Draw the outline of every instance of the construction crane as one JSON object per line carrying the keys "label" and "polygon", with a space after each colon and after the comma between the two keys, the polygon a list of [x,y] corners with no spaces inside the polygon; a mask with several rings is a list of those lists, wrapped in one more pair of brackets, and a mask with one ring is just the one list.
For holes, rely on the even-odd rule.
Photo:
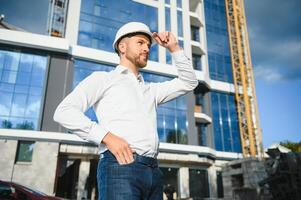
{"label": "construction crane", "polygon": [[244,0],[225,0],[227,21],[229,36],[231,56],[232,65],[235,90],[235,97],[237,105],[239,126],[242,146],[242,152],[245,157],[263,157],[263,149],[261,131],[259,120],[258,110],[255,90],[253,73],[248,39],[248,35],[244,10]]}

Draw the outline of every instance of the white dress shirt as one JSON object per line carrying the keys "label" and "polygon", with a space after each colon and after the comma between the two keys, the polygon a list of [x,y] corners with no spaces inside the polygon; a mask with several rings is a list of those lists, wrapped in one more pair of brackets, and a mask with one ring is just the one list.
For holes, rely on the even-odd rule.
{"label": "white dress shirt", "polygon": [[[160,83],[145,83],[141,75],[137,77],[126,67],[119,65],[112,72],[95,72],[86,78],[60,103],[55,112],[54,116],[54,120],[73,132],[83,139],[98,144],[101,152],[107,150],[105,146],[101,142],[105,135],[110,132],[126,140],[134,151],[141,155],[152,157],[156,157],[158,152],[159,142],[157,128],[156,109],[158,105],[169,101],[194,89],[198,83],[190,61],[184,54],[183,50],[172,53],[178,72],[178,78],[168,81]],[[83,113],[92,105],[99,121],[98,123],[92,121]]]}

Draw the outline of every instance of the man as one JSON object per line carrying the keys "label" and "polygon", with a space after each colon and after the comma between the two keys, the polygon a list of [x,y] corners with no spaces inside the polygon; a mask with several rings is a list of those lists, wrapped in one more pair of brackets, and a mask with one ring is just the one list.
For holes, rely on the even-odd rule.
{"label": "man", "polygon": [[[190,61],[184,54],[173,34],[169,32],[151,33],[149,29],[145,24],[137,22],[131,22],[122,26],[117,32],[113,46],[120,58],[120,64],[112,72],[95,72],[80,83],[63,101],[58,107],[54,115],[54,120],[84,139],[100,146],[101,158],[98,167],[97,176],[100,200],[119,200],[123,199],[134,200],[162,200],[163,192],[162,173],[158,167],[157,158],[159,143],[157,131],[156,110],[158,105],[169,101],[194,89],[198,83]],[[151,45],[153,41],[166,48],[171,52],[178,70],[178,78],[161,83],[145,84],[143,78],[138,71],[146,66]],[[93,122],[83,114],[92,105],[100,124]]]}

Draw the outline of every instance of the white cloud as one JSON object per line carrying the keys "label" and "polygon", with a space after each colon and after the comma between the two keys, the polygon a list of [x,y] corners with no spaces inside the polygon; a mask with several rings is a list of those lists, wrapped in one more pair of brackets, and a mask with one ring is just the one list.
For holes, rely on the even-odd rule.
{"label": "white cloud", "polygon": [[0,113],[3,115],[5,115],[9,113],[9,109],[6,107],[0,104]]}
{"label": "white cloud", "polygon": [[259,79],[264,80],[271,82],[282,80],[283,78],[282,74],[275,68],[274,69],[268,66],[265,66],[259,65],[254,67],[254,73],[255,79]]}
{"label": "white cloud", "polygon": [[28,106],[27,111],[29,113],[26,113],[30,116],[38,117],[37,114],[39,114],[40,106],[41,106],[41,102],[39,100],[34,102],[33,102]]}
{"label": "white cloud", "polygon": [[253,51],[253,58],[254,68],[254,73],[256,78],[268,81],[277,81],[281,80],[290,81],[301,80],[301,61],[300,57],[301,53],[301,40],[297,41],[288,41],[282,42],[280,41],[269,44],[263,42],[259,43],[256,43],[256,51]]}
{"label": "white cloud", "polygon": [[[37,100],[32,102],[27,106],[24,105],[26,104],[19,105],[21,104],[17,104],[17,103],[12,105],[11,115],[13,116],[24,117],[24,113],[26,118],[27,117],[37,118],[38,116],[41,104],[40,100]],[[7,110],[4,110],[3,106],[0,105],[0,113],[3,109],[3,111],[6,111],[7,114],[8,112]]]}

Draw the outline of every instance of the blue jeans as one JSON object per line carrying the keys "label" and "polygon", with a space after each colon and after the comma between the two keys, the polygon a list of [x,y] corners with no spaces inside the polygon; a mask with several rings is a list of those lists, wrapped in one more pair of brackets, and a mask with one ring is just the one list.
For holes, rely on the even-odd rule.
{"label": "blue jeans", "polygon": [[102,157],[98,165],[97,174],[98,187],[99,195],[99,200],[163,200],[163,175],[161,171],[158,167],[157,159],[152,158],[134,154],[134,162],[127,164],[123,165],[119,165],[114,155],[109,151],[107,151],[102,154]]}

